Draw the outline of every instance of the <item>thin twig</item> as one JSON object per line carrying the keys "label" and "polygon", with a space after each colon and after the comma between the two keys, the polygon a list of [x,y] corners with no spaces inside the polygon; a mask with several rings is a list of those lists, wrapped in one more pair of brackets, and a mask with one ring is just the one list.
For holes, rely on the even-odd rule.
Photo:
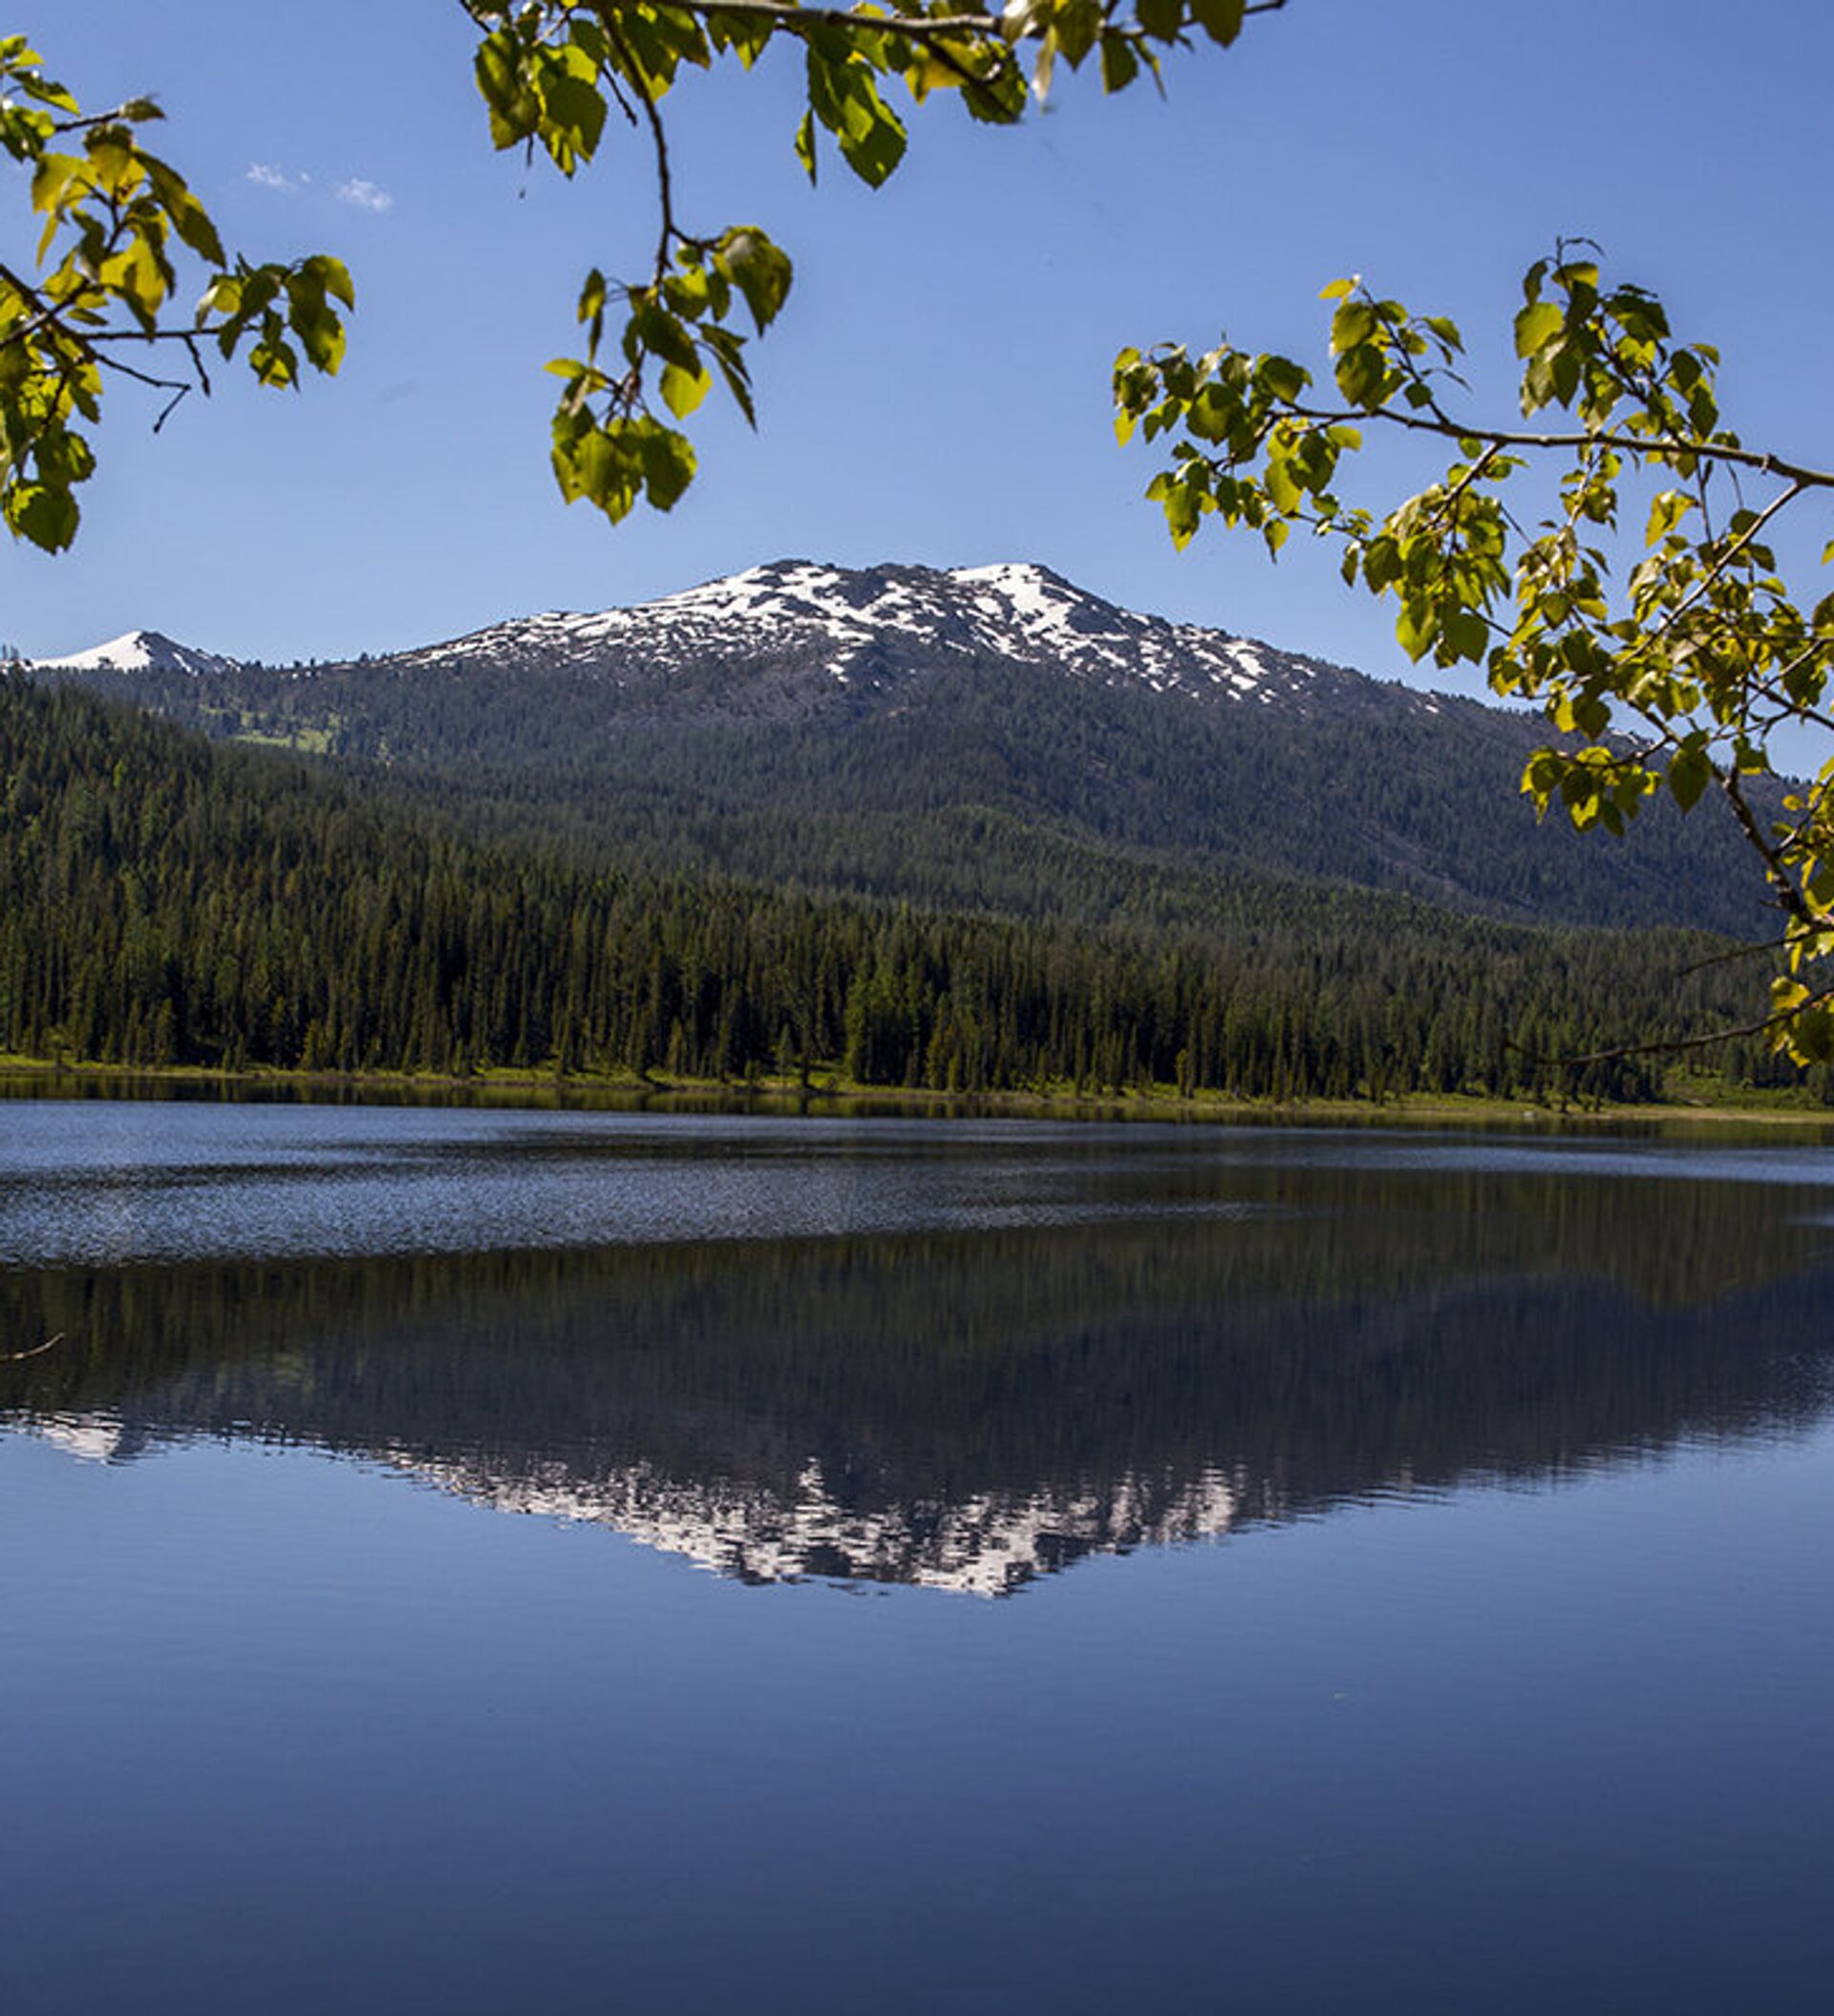
{"label": "thin twig", "polygon": [[1785,950],[1790,942],[1784,937],[1748,945],[1740,945],[1695,961],[1677,970],[1674,978],[1681,979],[1723,964]]}
{"label": "thin twig", "polygon": [[160,411],[154,422],[152,431],[156,436],[160,433],[167,420],[185,397],[195,389],[191,384],[179,384],[174,390],[170,398]]}

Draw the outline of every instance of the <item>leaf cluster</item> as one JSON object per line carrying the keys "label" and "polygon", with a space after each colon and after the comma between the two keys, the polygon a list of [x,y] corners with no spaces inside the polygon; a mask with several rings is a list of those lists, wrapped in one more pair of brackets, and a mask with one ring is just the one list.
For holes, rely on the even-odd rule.
{"label": "leaf cluster", "polygon": [[[585,355],[557,358],[547,368],[565,383],[552,424],[552,464],[564,497],[590,502],[615,523],[641,502],[668,511],[694,479],[698,460],[683,426],[718,378],[751,425],[757,421],[746,344],[777,319],[794,278],[790,258],[757,224],[691,230],[677,215],[663,103],[685,75],[731,59],[749,71],[775,42],[798,44],[805,80],[793,148],[814,182],[825,134],[850,172],[876,188],[897,169],[908,147],[907,126],[886,96],[900,86],[914,104],[952,90],[974,120],[1011,125],[1048,92],[1058,61],[1076,71],[1094,58],[1105,93],[1161,74],[1162,55],[1197,38],[1230,44],[1250,13],[1277,11],[1277,0],[1012,0],[1001,13],[977,12],[939,0],[822,8],[778,0],[693,0],[672,5],[633,0],[464,0],[481,32],[474,69],[496,147],[543,155],[568,179],[593,161],[618,118],[647,138],[655,172],[658,223],[652,255],[639,278],[615,282],[594,268],[579,291],[577,317],[587,332]],[[750,318],[750,332],[734,326],[739,306]]]}
{"label": "leaf cluster", "polygon": [[[162,116],[155,103],[139,98],[100,114],[86,115],[69,91],[46,75],[41,59],[22,35],[0,36],[0,152],[30,173],[30,206],[40,223],[33,265],[23,273],[0,262],[0,514],[12,535],[52,552],[70,547],[81,519],[76,488],[95,472],[92,437],[111,376],[125,377],[166,396],[157,427],[189,391],[211,389],[204,353],[244,359],[263,385],[296,386],[302,362],[320,373],[335,374],[346,349],[343,314],[355,301],[349,273],[339,261],[320,253],[291,264],[230,258],[206,209],[177,170],[141,144],[140,129]],[[194,309],[175,302],[184,263],[203,268],[205,282]],[[175,367],[129,362],[129,356],[180,359]]]}

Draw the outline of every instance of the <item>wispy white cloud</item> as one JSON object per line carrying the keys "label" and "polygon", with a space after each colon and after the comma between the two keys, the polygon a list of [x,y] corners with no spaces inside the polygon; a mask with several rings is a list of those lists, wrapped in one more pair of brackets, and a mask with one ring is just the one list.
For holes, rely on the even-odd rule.
{"label": "wispy white cloud", "polygon": [[384,213],[392,207],[394,200],[390,194],[370,181],[359,178],[353,178],[345,182],[336,192],[339,200],[376,214]]}
{"label": "wispy white cloud", "polygon": [[310,176],[302,172],[292,176],[281,168],[270,163],[253,162],[247,170],[245,180],[259,186],[283,193],[293,193],[309,183]]}

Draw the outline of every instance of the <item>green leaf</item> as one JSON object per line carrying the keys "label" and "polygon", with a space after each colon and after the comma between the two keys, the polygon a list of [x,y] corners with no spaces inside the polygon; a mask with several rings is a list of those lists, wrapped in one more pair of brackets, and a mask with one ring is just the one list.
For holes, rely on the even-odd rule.
{"label": "green leaf", "polygon": [[1246,0],[1191,0],[1190,9],[1191,18],[1203,27],[1212,40],[1224,46],[1231,45],[1240,33],[1246,11]]}
{"label": "green leaf", "polygon": [[1444,316],[1429,315],[1423,318],[1424,323],[1449,351],[1460,354],[1463,348],[1461,334],[1456,323]]}
{"label": "green leaf", "polygon": [[277,389],[297,386],[297,352],[276,333],[265,332],[263,338],[249,351],[248,361],[251,369],[261,384]]}
{"label": "green leaf", "polygon": [[1220,385],[1211,384],[1204,387],[1190,403],[1185,413],[1185,427],[1193,439],[1209,442],[1220,442],[1226,439],[1241,411],[1240,403]]}
{"label": "green leaf", "polygon": [[1396,632],[1397,639],[1412,661],[1418,662],[1432,650],[1438,634],[1438,619],[1429,604],[1404,601],[1397,619]]}
{"label": "green leaf", "polygon": [[1567,766],[1566,760],[1559,752],[1546,748],[1535,751],[1525,766],[1521,784],[1522,793],[1535,799],[1539,812],[1545,812],[1551,799],[1560,786]]}
{"label": "green leaf", "polygon": [[1715,775],[1712,762],[1704,747],[1691,740],[1676,749],[1669,764],[1668,778],[1671,793],[1683,812],[1690,811],[1699,800]]}
{"label": "green leaf", "polygon": [[513,147],[533,135],[541,118],[542,105],[525,75],[522,64],[522,45],[515,33],[504,28],[481,40],[474,59],[474,76],[488,108],[493,144],[501,150]]}
{"label": "green leaf", "polygon": [[311,274],[323,290],[342,302],[347,309],[355,310],[355,295],[352,281],[347,267],[342,261],[329,254],[314,254],[302,262],[301,270]]}
{"label": "green leaf", "polygon": [[907,134],[902,122],[868,82],[869,97],[864,93],[852,97],[837,137],[842,157],[857,175],[874,188],[880,186],[897,167],[907,148]]}
{"label": "green leaf", "polygon": [[1384,534],[1371,541],[1365,553],[1363,567],[1366,583],[1372,591],[1378,592],[1401,579],[1403,565],[1399,547],[1394,538]]}
{"label": "green leaf", "polygon": [[540,137],[562,174],[571,177],[580,161],[591,160],[601,137],[607,114],[606,101],[596,83],[596,65],[583,48],[571,45],[542,51],[535,69],[535,86],[541,100]]}
{"label": "green leaf", "polygon": [[1443,639],[1453,657],[1482,663],[1489,645],[1489,629],[1482,616],[1477,612],[1465,611],[1449,614],[1443,619],[1442,630]]}
{"label": "green leaf", "polygon": [[1376,332],[1377,322],[1374,310],[1368,303],[1345,298],[1333,313],[1331,334],[1331,349],[1334,357],[1364,344]]}
{"label": "green leaf", "polygon": [[693,374],[671,362],[661,374],[660,390],[664,402],[677,418],[686,418],[701,404],[712,385],[712,375],[703,368]]}
{"label": "green leaf", "polygon": [[1280,401],[1290,403],[1297,400],[1311,384],[1311,375],[1293,361],[1275,354],[1267,354],[1259,360],[1258,373],[1261,382],[1270,396]]}
{"label": "green leaf", "polygon": [[710,327],[703,337],[708,350],[712,354],[732,397],[749,424],[755,429],[757,424],[750,385],[749,373],[742,354],[744,338],[736,332],[719,327]]}
{"label": "green leaf", "polygon": [[1653,501],[1646,537],[1646,546],[1654,547],[1673,530],[1693,506],[1693,501],[1682,491],[1662,492]]}
{"label": "green leaf", "polygon": [[788,257],[755,226],[734,226],[723,235],[714,256],[714,266],[736,287],[746,302],[757,331],[761,333],[778,315],[791,289],[794,269]]}
{"label": "green leaf", "polygon": [[1161,504],[1174,546],[1181,550],[1190,543],[1201,522],[1202,508],[1200,494],[1191,486],[1162,472],[1149,484],[1145,494],[1147,500]]}
{"label": "green leaf", "polygon": [[1536,301],[1525,307],[1515,317],[1514,330],[1516,354],[1519,358],[1527,359],[1543,350],[1566,327],[1566,318],[1560,307],[1551,302]]}
{"label": "green leaf", "polygon": [[225,262],[224,249],[214,223],[181,177],[164,162],[144,154],[141,158],[155,194],[168,214],[173,229],[190,249],[214,266],[222,267]]}
{"label": "green leaf", "polygon": [[9,486],[5,493],[5,517],[12,532],[50,553],[67,549],[74,541],[81,513],[74,496],[66,489],[30,483]]}
{"label": "green leaf", "polygon": [[646,428],[640,436],[641,461],[646,494],[651,506],[662,511],[670,511],[692,483],[697,465],[694,452],[687,438],[675,430],[652,426]]}
{"label": "green leaf", "polygon": [[309,290],[303,296],[294,298],[288,316],[289,325],[299,339],[308,360],[315,369],[329,375],[335,375],[341,365],[346,348],[346,335],[340,319],[325,307],[321,297]]}
{"label": "green leaf", "polygon": [[1077,67],[1095,45],[1102,26],[1102,12],[1095,0],[1056,0],[1052,14],[1052,29],[1058,50],[1073,69]]}
{"label": "green leaf", "polygon": [[1345,397],[1366,410],[1374,410],[1381,404],[1389,382],[1385,358],[1376,345],[1364,343],[1345,352],[1338,357],[1335,369],[1336,381]]}
{"label": "green leaf", "polygon": [[1834,1012],[1823,1006],[1807,1010],[1798,1015],[1783,1032],[1788,1051],[1793,1058],[1803,1063],[1825,1063],[1834,1058]]}
{"label": "green leaf", "polygon": [[1140,63],[1131,42],[1122,34],[1110,31],[1102,33],[1100,40],[1100,60],[1103,92],[1112,94],[1125,88],[1138,74]]}
{"label": "green leaf", "polygon": [[597,323],[602,318],[608,298],[608,284],[602,271],[596,267],[589,270],[583,284],[577,306],[577,319],[582,325]]}
{"label": "green leaf", "polygon": [[641,294],[629,325],[625,348],[634,363],[644,351],[692,375],[699,370],[698,350],[687,327],[650,294]]}

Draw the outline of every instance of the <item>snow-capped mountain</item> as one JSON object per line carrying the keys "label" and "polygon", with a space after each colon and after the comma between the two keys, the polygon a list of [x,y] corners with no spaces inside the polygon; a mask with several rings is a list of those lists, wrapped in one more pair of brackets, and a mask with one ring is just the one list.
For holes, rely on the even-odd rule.
{"label": "snow-capped mountain", "polygon": [[881,687],[899,663],[999,661],[1054,667],[1078,678],[1265,701],[1309,692],[1319,681],[1358,677],[1227,633],[1123,610],[1035,564],[1003,564],[946,570],[894,564],[857,570],[802,561],[782,560],[640,605],[590,613],[552,612],[516,619],[389,660],[400,672],[501,670],[603,675],[618,681],[730,665],[817,668],[839,687]]}
{"label": "snow-capped mountain", "polygon": [[[890,564],[861,569],[784,559],[642,604],[589,612],[553,611],[511,619],[445,641],[363,660],[365,668],[401,676],[565,676],[653,693],[686,679],[704,701],[710,675],[779,684],[784,676],[859,697],[883,690],[916,671],[999,663],[1045,668],[1101,685],[1221,699],[1298,700],[1371,685],[1362,676],[1214,630],[1129,611],[1079,588],[1039,564],[1005,563],[950,569]],[[139,631],[64,656],[27,661],[27,671],[55,675],[261,673],[265,670],[178,643],[158,632]],[[345,668],[315,665],[306,678],[330,678]]]}
{"label": "snow-capped mountain", "polygon": [[197,677],[238,671],[237,661],[181,644],[159,632],[138,629],[83,651],[59,657],[26,661],[26,669],[35,673],[101,673],[140,674],[152,672],[175,672]]}

